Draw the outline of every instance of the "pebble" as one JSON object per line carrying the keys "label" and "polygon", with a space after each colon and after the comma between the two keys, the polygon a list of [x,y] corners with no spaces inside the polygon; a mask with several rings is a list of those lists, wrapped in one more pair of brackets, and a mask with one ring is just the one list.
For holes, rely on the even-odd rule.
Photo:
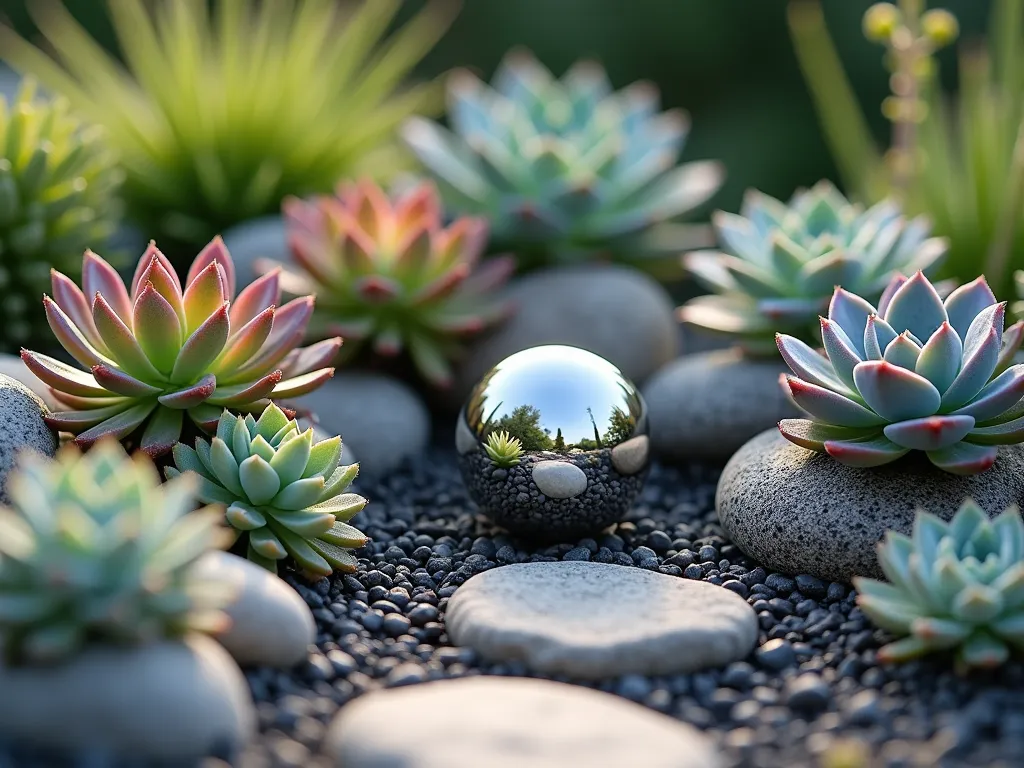
{"label": "pebble", "polygon": [[680,336],[671,298],[657,282],[636,270],[620,266],[592,264],[552,268],[519,278],[510,284],[507,294],[518,308],[517,312],[494,332],[470,347],[466,357],[458,368],[452,392],[453,404],[460,405],[480,378],[501,360],[521,350],[546,344],[566,344],[594,352],[618,367],[625,377],[638,384],[677,356]]}
{"label": "pebble", "polygon": [[19,454],[23,450],[30,450],[49,457],[54,456],[58,446],[57,437],[43,419],[50,413],[43,401],[24,384],[8,376],[0,374],[0,421],[3,425],[0,435],[0,503],[8,503],[9,499],[6,493],[6,482],[8,474],[15,465]]}
{"label": "pebble", "polygon": [[348,444],[359,459],[361,476],[380,476],[394,469],[403,459],[420,454],[425,450],[430,436],[430,418],[426,407],[417,393],[404,383],[384,375],[366,372],[338,371],[334,377],[313,392],[288,402],[297,408],[310,410],[317,415],[321,429],[331,434],[340,434],[344,444]]}
{"label": "pebble", "polygon": [[449,602],[446,620],[449,637],[456,645],[466,645],[492,660],[521,659],[534,671],[585,678],[596,678],[627,674],[673,674],[723,665],[748,655],[757,639],[756,616],[743,600],[731,592],[703,582],[679,579],[638,568],[583,562],[516,564],[488,571],[467,581]]}
{"label": "pebble", "polygon": [[883,578],[874,549],[888,529],[910,534],[918,507],[949,520],[967,496],[993,515],[1024,498],[1024,445],[1005,446],[992,470],[970,477],[955,476],[932,467],[924,456],[912,454],[892,464],[867,470],[844,466],[827,455],[815,453],[792,444],[772,428],[748,442],[727,464],[718,483],[716,506],[721,524],[732,543],[770,569],[801,575],[813,594],[824,597],[827,582],[849,582],[854,575]]}
{"label": "pebble", "polygon": [[651,443],[654,454],[673,463],[693,460],[726,460],[750,438],[777,424],[780,419],[799,416],[798,412],[785,396],[778,382],[779,374],[788,370],[784,362],[777,356],[750,359],[735,349],[726,349],[684,356],[669,363],[655,374],[642,389],[651,421]]}
{"label": "pebble", "polygon": [[205,577],[220,581],[229,581],[237,585],[239,591],[235,600],[225,609],[232,623],[217,639],[241,665],[261,665],[277,667],[290,667],[306,658],[308,646],[314,643],[316,630],[314,619],[309,608],[299,595],[275,575],[245,559],[225,552],[213,551],[204,556],[196,566]]}
{"label": "pebble", "polygon": [[571,463],[563,461],[548,460],[537,462],[532,468],[532,479],[540,492],[551,498],[558,499],[567,499],[578,495],[586,490],[588,482],[587,477],[583,470]]}
{"label": "pebble", "polygon": [[86,753],[93,751],[152,761],[191,761],[226,747],[235,751],[254,735],[256,718],[246,681],[233,660],[220,645],[203,636],[193,636],[182,642],[165,641],[136,648],[92,647],[64,664],[47,667],[0,668],[0,737],[54,749]]}
{"label": "pebble", "polygon": [[[562,768],[570,764],[595,768],[620,768],[627,765],[642,765],[646,768],[720,768],[724,762],[709,740],[695,728],[606,693],[550,681],[512,678],[477,677],[439,682],[370,694],[344,709],[330,726],[326,750],[336,765],[348,768],[476,768],[484,764],[489,768]],[[385,724],[401,722],[415,712],[415,728],[391,728]]]}

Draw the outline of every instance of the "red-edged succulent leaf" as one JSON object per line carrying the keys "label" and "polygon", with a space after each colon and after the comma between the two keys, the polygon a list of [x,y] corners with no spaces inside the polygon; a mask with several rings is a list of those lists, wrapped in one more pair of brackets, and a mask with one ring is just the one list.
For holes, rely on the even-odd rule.
{"label": "red-edged succulent leaf", "polygon": [[142,277],[144,273],[148,268],[151,261],[155,258],[165,269],[179,292],[181,292],[182,287],[175,270],[172,264],[156,246],[155,241],[151,240],[137,264],[135,270],[131,288],[131,296],[136,295],[139,284],[142,282]]}
{"label": "red-edged succulent leaf", "polygon": [[854,378],[859,392],[869,407],[887,421],[892,422],[914,419],[932,415],[938,411],[941,400],[939,392],[927,379],[911,371],[888,362],[872,360],[858,364],[854,370]]}
{"label": "red-edged succulent leaf", "polygon": [[[85,431],[73,429],[67,431],[78,432],[75,442],[79,447],[88,447],[101,438],[110,437],[121,439],[130,434],[141,425],[157,406],[156,400],[152,400],[136,404],[98,423]],[[83,413],[96,414],[100,411],[87,411]],[[67,416],[66,412],[54,416]]]}
{"label": "red-edged succulent leaf", "polygon": [[229,297],[235,296],[235,271],[232,259],[219,234],[206,246],[202,250],[197,256],[190,267],[186,280],[186,286],[190,285],[198,274],[210,264],[215,263],[219,264],[223,272],[226,285],[226,292]]}
{"label": "red-edged succulent leaf", "polygon": [[192,332],[206,321],[208,317],[224,305],[230,298],[227,292],[226,279],[222,269],[215,261],[199,272],[186,289],[183,300],[186,317],[186,327],[188,332]]}
{"label": "red-edged succulent leaf", "polygon": [[817,451],[824,451],[826,442],[833,441],[854,440],[877,435],[879,428],[856,429],[823,424],[805,419],[784,419],[777,424],[780,432],[787,440],[807,449]]}
{"label": "red-edged succulent leaf", "polygon": [[151,363],[163,374],[170,374],[182,345],[182,328],[177,314],[171,305],[154,287],[151,283],[144,283],[135,303],[133,326],[136,340]]}
{"label": "red-edged succulent leaf", "polygon": [[990,468],[996,461],[998,454],[998,447],[978,445],[962,442],[941,450],[928,452],[928,458],[937,467],[951,473],[961,475],[971,475],[983,472]]}
{"label": "red-edged succulent leaf", "polygon": [[181,383],[194,381],[199,375],[206,372],[222,352],[229,336],[230,324],[228,317],[228,305],[225,303],[202,323],[189,337],[181,347],[171,371],[171,380]]}
{"label": "red-edged succulent leaf", "polygon": [[23,350],[21,354],[22,359],[31,372],[46,384],[55,389],[73,394],[87,397],[92,396],[103,397],[112,394],[98,384],[92,375],[45,355],[27,350]]}
{"label": "red-edged succulent leaf", "polygon": [[208,400],[214,393],[216,389],[216,377],[212,374],[207,374],[194,384],[182,388],[176,391],[161,395],[158,399],[160,403],[168,408],[183,410],[193,408]]}
{"label": "red-edged succulent leaf", "polygon": [[[44,310],[48,323],[59,343],[82,365],[91,366],[105,361],[106,359],[77,326],[71,320],[55,302],[48,297],[43,297]],[[90,318],[90,326],[93,324]],[[100,344],[105,348],[101,340]]]}
{"label": "red-edged succulent leaf", "polygon": [[232,327],[240,328],[248,323],[259,314],[269,308],[279,306],[281,297],[280,278],[280,269],[274,269],[258,278],[249,285],[232,301],[230,315]]}
{"label": "red-edged succulent leaf", "polygon": [[275,370],[254,381],[234,385],[218,387],[216,391],[208,400],[210,404],[225,407],[236,408],[244,404],[270,397],[275,387],[282,379],[284,374],[279,370]]}
{"label": "red-edged succulent leaf", "polygon": [[[174,310],[178,318],[180,325],[184,328],[186,324],[186,317],[183,304],[183,296],[176,276],[172,275],[173,269],[169,272],[167,267],[154,255],[150,260],[149,264],[141,275],[138,285],[143,286],[150,284],[168,303]],[[133,296],[137,300],[139,294],[133,290]]]}
{"label": "red-edged succulent leaf", "polygon": [[69,320],[89,342],[94,347],[101,352],[107,352],[97,332],[93,321],[91,307],[84,294],[70,278],[54,269],[51,269],[51,284],[53,299]]}
{"label": "red-edged succulent leaf", "polygon": [[122,409],[130,406],[135,399],[121,396],[91,397],[72,395],[49,387],[52,396],[69,410],[92,410],[104,408],[111,408],[117,410],[116,405]]}
{"label": "red-edged succulent leaf", "polygon": [[270,393],[270,397],[286,399],[306,394],[316,389],[333,376],[334,368],[326,368],[320,370],[307,373],[279,382]]}
{"label": "red-edged succulent leaf", "polygon": [[294,376],[324,367],[328,367],[336,358],[339,350],[342,346],[343,340],[337,336],[316,343],[308,347],[294,350],[283,360],[280,366],[286,377]]}
{"label": "red-edged succulent leaf", "polygon": [[177,444],[180,437],[183,421],[184,411],[169,407],[158,407],[144,430],[140,444],[140,449],[153,458],[169,452]]}
{"label": "red-edged succulent leaf", "polygon": [[275,307],[269,306],[254,317],[232,334],[214,365],[216,370],[226,372],[234,371],[246,364],[257,354],[269,337],[274,324]]}
{"label": "red-edged succulent leaf", "polygon": [[94,301],[97,294],[101,295],[112,310],[125,324],[130,324],[132,317],[132,306],[129,295],[119,275],[109,263],[90,250],[86,250],[83,260],[83,291],[88,300]]}
{"label": "red-edged succulent leaf", "polygon": [[460,286],[462,282],[468,278],[471,272],[471,266],[466,263],[455,264],[451,269],[423,287],[411,298],[411,306],[418,306],[433,302],[453,294]]}
{"label": "red-edged succulent leaf", "polygon": [[816,420],[830,425],[863,428],[882,425],[886,420],[872,411],[842,395],[798,378],[781,374],[780,381],[799,408],[811,415]]}
{"label": "red-edged succulent leaf", "polygon": [[159,388],[138,380],[122,370],[103,364],[92,367],[92,374],[96,381],[110,392],[133,398],[153,397],[160,394],[163,390]]}
{"label": "red-edged succulent leaf", "polygon": [[[44,418],[46,422],[54,430],[78,433],[117,417],[121,414],[132,409],[132,405],[124,405],[119,403],[100,408],[61,411],[52,413]],[[151,404],[151,408],[156,406],[155,399]]]}
{"label": "red-edged succulent leaf", "polygon": [[963,440],[975,425],[974,417],[961,415],[951,415],[949,416],[932,416],[889,424],[884,429],[885,436],[896,445],[913,450],[933,451],[949,447]]}
{"label": "red-edged succulent leaf", "polygon": [[882,435],[874,438],[861,440],[829,441],[825,442],[824,446],[827,453],[840,462],[849,466],[860,467],[872,467],[879,466],[893,462],[909,452],[909,449],[897,445]]}
{"label": "red-edged succulent leaf", "polygon": [[117,364],[138,379],[159,381],[164,377],[151,362],[130,329],[111,308],[102,296],[97,296],[93,306],[93,317],[100,335]]}

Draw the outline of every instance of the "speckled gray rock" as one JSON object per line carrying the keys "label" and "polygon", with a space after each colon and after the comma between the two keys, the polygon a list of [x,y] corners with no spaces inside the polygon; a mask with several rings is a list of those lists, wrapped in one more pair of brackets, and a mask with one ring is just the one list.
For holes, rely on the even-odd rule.
{"label": "speckled gray rock", "polygon": [[65,410],[67,408],[54,398],[48,386],[32,373],[19,356],[0,353],[0,374],[7,376],[23,384],[41,399],[50,411]]}
{"label": "speckled gray rock", "polygon": [[430,420],[428,411],[416,392],[402,382],[386,376],[365,372],[337,372],[334,377],[316,391],[289,402],[296,407],[313,411],[318,418],[320,427],[330,434],[340,434],[344,443],[350,446],[360,462],[361,474],[382,475],[397,465],[404,457],[420,453],[425,449],[429,438]]}
{"label": "speckled gray rock", "polygon": [[650,438],[646,435],[638,435],[612,448],[611,453],[611,460],[615,470],[624,475],[632,475],[638,473],[648,465],[650,446]]}
{"label": "speckled gray rock", "polygon": [[652,448],[657,456],[670,461],[705,460],[725,460],[753,436],[777,424],[779,420],[800,415],[785,396],[778,382],[779,374],[789,370],[781,359],[748,359],[733,348],[685,356],[671,363],[656,373],[642,390],[650,417]]}
{"label": "speckled gray rock", "polygon": [[[340,768],[360,768],[565,768],[570,765],[591,768],[622,768],[633,765],[648,768],[718,768],[723,764],[717,750],[699,730],[613,695],[563,683],[522,678],[472,677],[371,693],[346,706],[329,727],[325,751]],[[380,724],[401,722],[415,712],[416,728],[385,728]]]}
{"label": "speckled gray rock", "polygon": [[548,344],[564,344],[589,350],[603,357],[620,369],[625,377],[639,384],[678,353],[679,331],[671,299],[662,287],[642,273],[619,266],[588,265],[556,268],[527,275],[511,284],[507,294],[518,307],[516,314],[490,335],[471,345],[466,357],[458,367],[451,395],[457,405],[469,395],[471,389],[494,365],[514,353],[531,347]]}
{"label": "speckled gray rock", "polygon": [[531,476],[539,491],[549,497],[556,499],[567,499],[577,496],[587,488],[588,479],[584,471],[570,462],[553,460],[536,462],[533,466]]}
{"label": "speckled gray rock", "polygon": [[237,598],[225,611],[231,619],[231,626],[216,638],[240,664],[286,668],[306,659],[309,645],[315,642],[316,628],[314,619],[308,606],[298,593],[278,577],[250,561],[226,552],[214,551],[204,556],[196,566],[205,578],[237,585],[239,590]]}
{"label": "speckled gray rock", "polygon": [[236,268],[239,285],[246,285],[257,277],[256,262],[262,258],[286,263],[290,261],[290,253],[287,243],[287,231],[282,216],[272,215],[251,220],[231,228],[222,233],[223,240],[231,255]]}
{"label": "speckled gray rock", "polygon": [[642,569],[591,562],[562,561],[507,565],[473,576],[451,597],[446,614],[447,630],[453,644],[471,647],[483,657],[498,661],[521,660],[535,671],[590,679],[607,678],[630,673],[661,675],[683,673],[724,665],[747,656],[758,638],[757,615],[743,599],[729,590],[701,581],[683,579]]}
{"label": "speckled gray rock", "polygon": [[16,462],[19,451],[32,450],[51,457],[55,454],[58,444],[55,433],[46,425],[44,418],[49,412],[43,401],[26,386],[13,378],[0,374],[0,423],[3,427],[0,431],[0,503],[7,503],[6,486],[7,475]]}
{"label": "speckled gray rock", "polygon": [[934,468],[923,455],[913,453],[893,464],[871,469],[860,469],[844,466],[827,455],[816,453],[790,443],[773,428],[751,440],[731,458],[720,477],[716,502],[719,518],[730,540],[768,568],[792,574],[808,573],[826,581],[848,581],[855,575],[882,577],[874,549],[888,528],[910,534],[916,508],[921,507],[948,520],[966,497],[971,497],[992,515],[1024,500],[1024,446],[1003,447],[994,468],[972,477],[959,477]]}
{"label": "speckled gray rock", "polygon": [[154,761],[195,760],[227,745],[240,748],[254,734],[256,719],[248,685],[234,661],[220,645],[206,637],[194,636],[183,642],[162,642],[134,649],[98,647],[87,651],[66,664],[49,667],[0,668],[0,737],[80,754],[91,748]]}

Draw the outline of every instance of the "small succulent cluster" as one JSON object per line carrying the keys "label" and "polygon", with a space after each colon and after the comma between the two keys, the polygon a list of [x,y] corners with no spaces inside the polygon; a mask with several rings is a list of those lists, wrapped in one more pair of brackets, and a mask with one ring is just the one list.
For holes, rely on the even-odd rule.
{"label": "small succulent cluster", "polygon": [[778,335],[778,347],[795,376],[782,375],[782,384],[795,403],[812,418],[783,420],[778,427],[787,439],[810,450],[825,451],[844,464],[865,467],[889,464],[912,450],[924,451],[933,465],[954,474],[974,474],[990,468],[997,458],[998,445],[1024,442],[1024,365],[1010,365],[1024,337],[1024,323],[1019,322],[1004,331],[1005,302],[998,303],[983,277],[956,289],[944,301],[920,271],[909,279],[896,276],[885,290],[878,307],[842,289],[835,289],[827,317],[820,320],[825,357],[792,336]]}
{"label": "small succulent cluster", "polygon": [[261,411],[272,398],[292,397],[308,392],[333,375],[333,368],[325,367],[334,357],[342,340],[336,338],[298,349],[313,311],[313,297],[298,298],[280,307],[279,273],[273,271],[249,285],[235,298],[235,273],[230,256],[219,236],[202,250],[192,264],[183,288],[172,266],[152,243],[139,261],[129,293],[117,272],[103,259],[89,251],[84,255],[82,289],[60,272],[52,272],[53,297],[43,297],[47,321],[63,347],[86,371],[42,354],[24,350],[21,355],[28,366],[70,410],[48,416],[51,427],[77,435],[76,443],[84,447],[107,435],[123,440],[144,426],[138,443],[142,450],[154,456],[168,452],[181,436],[185,413],[201,429],[212,432],[224,407],[243,412]]}
{"label": "small succulent cluster", "polygon": [[315,443],[313,428],[304,431],[279,408],[271,403],[256,420],[251,413],[240,417],[225,411],[218,421],[216,435],[209,442],[197,437],[194,449],[179,442],[173,449],[175,466],[167,469],[169,478],[186,471],[199,475],[199,497],[203,502],[225,506],[226,520],[239,535],[247,540],[247,558],[276,573],[279,562],[290,555],[306,573],[319,577],[330,575],[334,570],[355,571],[357,560],[349,550],[366,544],[368,537],[346,523],[366,505],[366,498],[346,491],[358,472],[358,465],[340,466],[341,440],[338,436]]}
{"label": "small succulent cluster", "polygon": [[436,189],[426,181],[391,200],[374,182],[365,179],[357,184],[342,184],[336,194],[307,201],[291,198],[284,203],[290,248],[301,272],[285,271],[283,285],[293,293],[316,293],[318,300],[313,326],[322,333],[338,333],[346,339],[345,354],[350,356],[369,346],[378,355],[393,356],[406,349],[420,373],[429,381],[442,387],[451,381],[450,360],[459,355],[461,338],[486,329],[506,316],[510,305],[494,295],[513,270],[512,258],[504,257],[477,264],[487,242],[487,224],[483,219],[460,218],[445,228]]}
{"label": "small succulent cluster", "polygon": [[102,242],[112,234],[120,218],[120,204],[116,195],[122,176],[99,129],[85,126],[71,114],[66,99],[49,101],[37,98],[34,84],[27,80],[12,104],[0,96],[0,280],[0,289],[4,296],[0,343],[7,350],[38,340],[46,327],[36,315],[38,297],[47,287],[51,265],[70,271],[89,242]]}
{"label": "small succulent cluster", "polygon": [[75,446],[65,446],[54,461],[26,452],[7,480],[10,507],[0,507],[0,646],[7,664],[58,662],[93,642],[131,645],[182,635],[191,630],[217,631],[227,619],[219,609],[233,597],[232,585],[201,580],[191,567],[207,551],[224,543],[220,512],[209,508],[194,512],[194,479],[185,477],[161,485],[156,469],[144,454],[130,460],[115,440],[104,440],[83,456]]}
{"label": "small succulent cluster", "polygon": [[1018,509],[1012,506],[992,520],[972,500],[966,500],[948,524],[930,513],[918,512],[911,537],[890,531],[879,548],[879,562],[889,583],[859,577],[854,579],[859,607],[875,624],[902,638],[882,648],[877,655],[881,661],[902,661],[935,651],[957,649],[958,664],[964,668],[999,666],[1009,658],[1012,649],[1024,649],[1024,522]]}
{"label": "small succulent cluster", "polygon": [[718,189],[723,173],[716,162],[676,164],[688,130],[687,117],[676,111],[659,113],[658,91],[650,83],[638,83],[614,93],[603,69],[593,62],[579,62],[559,80],[527,52],[514,51],[504,59],[490,87],[465,70],[453,74],[448,85],[448,115],[451,132],[423,118],[412,118],[403,129],[406,143],[437,180],[450,210],[489,219],[494,246],[514,252],[526,266],[604,256],[638,262],[695,247],[695,231],[672,221],[702,203]]}
{"label": "small succulent cluster", "polygon": [[713,223],[724,252],[698,251],[684,256],[685,269],[714,294],[695,298],[679,309],[682,320],[695,326],[735,337],[740,346],[753,353],[771,351],[774,333],[781,330],[809,342],[816,337],[816,318],[825,311],[836,284],[874,303],[895,275],[932,270],[949,247],[943,238],[928,238],[929,226],[923,217],[907,221],[893,202],[885,201],[866,209],[847,200],[829,181],[821,181],[810,189],[797,192],[788,204],[752,189],[746,194],[740,215],[717,211]]}
{"label": "small succulent cluster", "polygon": [[513,437],[506,431],[493,431],[488,434],[484,448],[493,465],[502,468],[509,468],[520,463],[523,450],[522,442],[517,437]]}

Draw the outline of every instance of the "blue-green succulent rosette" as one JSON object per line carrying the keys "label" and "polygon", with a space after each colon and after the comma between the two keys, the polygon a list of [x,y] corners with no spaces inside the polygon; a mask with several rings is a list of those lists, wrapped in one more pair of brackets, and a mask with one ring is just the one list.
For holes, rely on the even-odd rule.
{"label": "blue-green succulent rosette", "polygon": [[835,289],[826,318],[820,318],[824,356],[793,336],[777,334],[777,347],[794,374],[780,377],[784,389],[808,418],[782,420],[778,426],[783,436],[796,444],[815,451],[824,451],[842,463],[859,468],[888,464],[913,451],[924,451],[933,465],[953,474],[969,475],[985,471],[995,463],[999,446],[1024,442],[1024,365],[1011,365],[1024,337],[1024,323],[1019,322],[1004,330],[1005,302],[998,302],[983,277],[956,289],[944,301],[929,280],[920,271],[909,278],[897,276],[889,284],[876,307],[842,288]]}

